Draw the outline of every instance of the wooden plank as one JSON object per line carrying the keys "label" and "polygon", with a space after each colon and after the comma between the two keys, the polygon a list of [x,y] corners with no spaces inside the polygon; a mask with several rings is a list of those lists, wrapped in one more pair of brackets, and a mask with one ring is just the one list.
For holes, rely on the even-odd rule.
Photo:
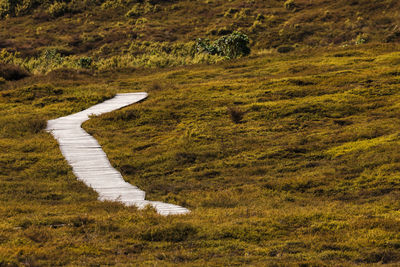
{"label": "wooden plank", "polygon": [[149,205],[153,206],[160,215],[170,215],[185,214],[191,212],[187,209],[176,205],[155,201],[151,201],[145,200],[145,192],[134,186],[124,181],[122,175],[115,169],[111,165],[106,155],[96,140],[81,128],[81,124],[89,119],[89,115],[98,115],[116,110],[140,101],[147,97],[147,93],[129,93],[125,94],[118,94],[113,98],[82,111],[71,115],[48,121],[46,130],[50,132],[58,142],[63,155],[71,166],[78,180],[82,181],[87,185],[95,190],[99,195],[98,199],[102,201],[115,201],[120,202],[128,206],[135,206],[142,209]]}

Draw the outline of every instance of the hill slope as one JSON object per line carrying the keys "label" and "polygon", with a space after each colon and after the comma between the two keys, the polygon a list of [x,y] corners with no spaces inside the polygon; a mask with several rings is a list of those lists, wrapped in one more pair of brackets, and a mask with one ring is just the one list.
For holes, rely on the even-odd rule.
{"label": "hill slope", "polygon": [[[69,67],[82,67],[78,59],[89,57],[93,60],[93,68],[104,70],[147,66],[154,67],[191,64],[201,62],[215,62],[215,59],[201,57],[193,58],[193,45],[196,39],[206,37],[214,39],[236,30],[243,32],[250,36],[252,50],[274,49],[278,47],[291,45],[297,48],[346,45],[368,42],[383,43],[398,42],[400,39],[399,2],[394,0],[380,1],[363,0],[341,1],[315,0],[272,0],[224,1],[220,0],[206,1],[119,1],[115,0],[99,1],[49,1],[39,5],[35,0],[25,0],[22,5],[18,0],[2,0],[2,3],[20,3],[1,21],[0,32],[0,47],[9,52],[18,52],[17,58],[31,58],[30,62],[13,59],[14,63],[21,64],[32,72],[47,72],[61,65]],[[11,59],[3,54],[0,59]]]}
{"label": "hill slope", "polygon": [[[0,46],[5,49],[0,53],[0,224],[0,265],[10,266],[27,265],[171,265],[196,266],[200,265],[343,266],[399,263],[400,141],[399,137],[400,63],[397,1],[216,1],[79,1],[38,3],[27,1],[4,13],[4,8],[11,0],[0,0]],[[82,126],[102,145],[112,164],[131,183],[145,190],[150,200],[169,202],[189,208],[190,215],[162,217],[150,208],[142,211],[115,203],[97,201],[96,193],[77,181],[52,136],[44,131],[47,120],[77,112],[120,93],[146,90],[150,97],[142,103],[91,119]],[[250,36],[251,56],[233,60],[214,55],[193,52],[194,39],[200,37],[216,38],[237,29]],[[287,53],[278,53],[276,47],[289,46],[295,49]]]}
{"label": "hill slope", "polygon": [[[71,265],[142,263],[147,264],[180,264],[197,265],[207,263],[214,265],[241,264],[277,264],[344,265],[398,262],[399,196],[399,140],[398,135],[399,61],[398,46],[360,47],[356,49],[311,50],[301,56],[268,54],[211,66],[182,67],[157,71],[144,70],[133,73],[99,77],[75,74],[68,77],[38,76],[7,84],[8,88],[1,92],[1,160],[1,244],[0,253],[3,265],[15,263]],[[141,212],[112,203],[98,203],[95,193],[76,180],[51,136],[41,130],[45,120],[77,111],[110,97],[116,92],[127,92],[133,89],[149,92],[149,99],[140,104],[92,119],[83,125],[103,146],[112,163],[131,182],[147,192],[149,199],[165,201],[191,208],[192,214],[181,217],[161,217],[151,210]]]}

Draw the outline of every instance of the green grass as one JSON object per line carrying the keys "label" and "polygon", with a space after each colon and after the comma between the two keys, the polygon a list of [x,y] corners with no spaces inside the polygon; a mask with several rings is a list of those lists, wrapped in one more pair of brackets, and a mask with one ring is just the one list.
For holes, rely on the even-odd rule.
{"label": "green grass", "polygon": [[[197,265],[299,265],[310,266],[333,265],[343,266],[388,263],[396,265],[399,261],[400,140],[398,135],[400,90],[398,45],[361,45],[344,48],[305,49],[300,54],[257,53],[248,58],[216,64],[127,72],[97,74],[65,70],[0,84],[0,194],[0,265]],[[140,211],[114,203],[98,202],[96,193],[76,180],[52,136],[43,131],[45,120],[73,113],[112,97],[116,92],[148,91],[150,97],[142,102],[114,112],[93,118],[83,125],[100,143],[112,162],[128,181],[146,191],[148,199],[178,204],[193,211],[187,216],[159,216],[151,209]],[[232,109],[242,112],[244,117],[238,121],[231,118]]]}

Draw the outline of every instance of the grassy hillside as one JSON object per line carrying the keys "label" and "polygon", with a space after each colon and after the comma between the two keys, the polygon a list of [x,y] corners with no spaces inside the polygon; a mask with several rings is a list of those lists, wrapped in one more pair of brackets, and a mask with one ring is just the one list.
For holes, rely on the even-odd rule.
{"label": "grassy hillside", "polygon": [[79,59],[90,57],[93,62],[88,68],[103,70],[144,67],[160,67],[201,63],[208,62],[213,63],[221,59],[199,55],[194,55],[193,46],[197,38],[205,38],[216,39],[237,29],[249,36],[253,50],[275,49],[281,46],[291,46],[295,48],[347,45],[353,45],[367,42],[378,43],[391,43],[400,41],[399,2],[394,0],[342,0],[338,1],[324,0],[239,0],[175,1],[143,0],[100,0],[74,1],[0,0],[0,15],[3,19],[0,26],[0,47],[13,55],[0,54],[0,60],[7,60],[20,65],[35,73],[45,73],[57,67],[82,68]]}
{"label": "grassy hillside", "polygon": [[[5,83],[0,94],[1,127],[0,194],[0,261],[2,265],[98,265],[111,264],[212,265],[263,264],[290,265],[348,265],[382,263],[396,263],[400,260],[399,245],[399,198],[400,140],[398,136],[400,85],[398,45],[362,46],[353,48],[303,50],[302,55],[269,53],[210,66],[205,65],[109,74],[95,77],[82,73],[62,71]],[[191,208],[190,215],[161,217],[152,210],[139,211],[113,203],[97,202],[95,193],[76,180],[51,135],[43,131],[45,120],[78,111],[112,96],[115,92],[129,92],[133,90],[150,92],[148,100],[121,110],[93,118],[83,126],[100,141],[114,166],[120,170],[126,179],[146,191],[149,199],[165,201]]]}
{"label": "grassy hillside", "polygon": [[[389,264],[396,266],[400,261],[400,135],[400,57],[399,2],[392,0],[344,0],[196,1],[74,0],[68,1],[0,0],[0,266],[58,266],[141,265],[224,266],[228,265],[277,266],[341,266]],[[53,137],[44,130],[47,120],[77,112],[122,92],[147,91],[150,97],[145,101],[111,113],[91,118],[82,126],[99,141],[112,163],[128,181],[146,191],[148,199],[178,204],[190,209],[191,213],[184,216],[160,216],[151,208],[142,211],[115,203],[97,201],[97,194],[75,178]],[[238,30],[250,37],[250,56],[230,60],[222,55],[198,52],[196,38],[217,39]]]}

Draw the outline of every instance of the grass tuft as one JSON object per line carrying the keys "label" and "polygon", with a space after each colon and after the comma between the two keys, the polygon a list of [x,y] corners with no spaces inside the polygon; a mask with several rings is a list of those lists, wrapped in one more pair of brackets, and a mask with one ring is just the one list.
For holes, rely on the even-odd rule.
{"label": "grass tuft", "polygon": [[227,110],[228,114],[229,114],[232,121],[232,122],[236,123],[240,123],[242,120],[244,116],[245,112],[239,109],[240,108],[232,107],[228,107]]}

